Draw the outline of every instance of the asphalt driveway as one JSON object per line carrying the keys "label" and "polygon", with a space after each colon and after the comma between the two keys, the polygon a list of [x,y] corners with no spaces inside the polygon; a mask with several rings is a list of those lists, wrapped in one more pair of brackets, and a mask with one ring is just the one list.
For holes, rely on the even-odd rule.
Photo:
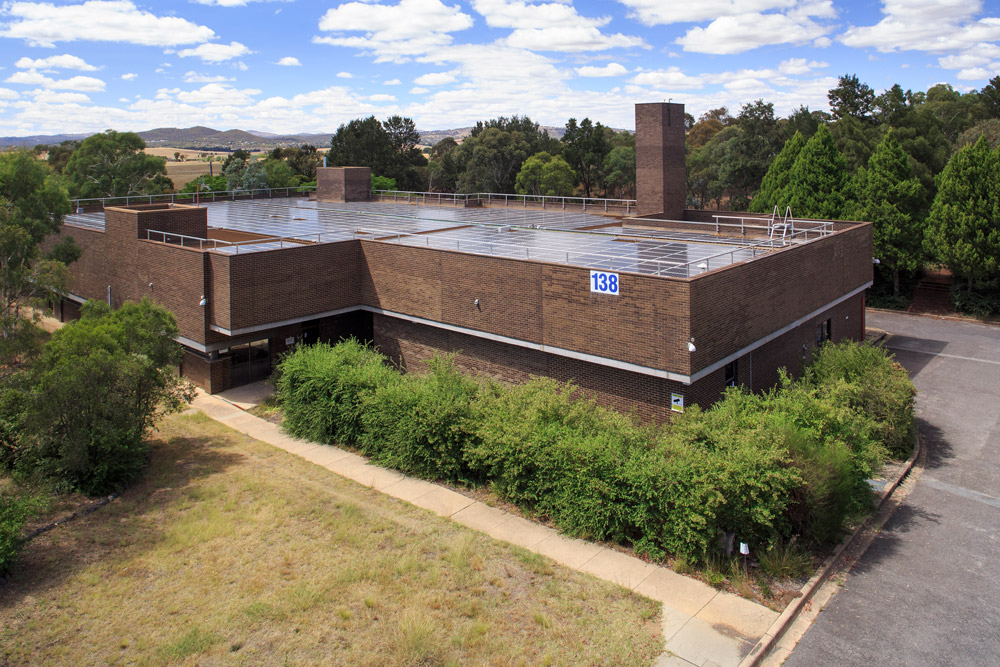
{"label": "asphalt driveway", "polygon": [[888,346],[910,373],[919,392],[917,403],[918,423],[928,449],[926,467],[909,496],[902,503],[785,663],[793,667],[836,665],[1000,665],[1000,328],[900,314],[868,313],[868,325],[892,333]]}

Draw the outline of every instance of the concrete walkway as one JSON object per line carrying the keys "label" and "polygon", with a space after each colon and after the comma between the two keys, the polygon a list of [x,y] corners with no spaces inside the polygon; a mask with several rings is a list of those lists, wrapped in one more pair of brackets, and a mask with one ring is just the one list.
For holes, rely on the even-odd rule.
{"label": "concrete walkway", "polygon": [[481,503],[444,487],[369,464],[365,458],[339,448],[296,439],[284,434],[277,425],[251,415],[234,403],[249,398],[244,390],[234,402],[199,391],[193,405],[210,417],[253,438],[273,445],[373,489],[423,508],[499,539],[548,557],[560,564],[628,588],[663,604],[663,630],[667,650],[656,664],[665,667],[716,666],[735,667],[777,618],[778,613],[735,595],[719,591],[703,583],[633,557],[586,541],[564,537],[554,530]]}

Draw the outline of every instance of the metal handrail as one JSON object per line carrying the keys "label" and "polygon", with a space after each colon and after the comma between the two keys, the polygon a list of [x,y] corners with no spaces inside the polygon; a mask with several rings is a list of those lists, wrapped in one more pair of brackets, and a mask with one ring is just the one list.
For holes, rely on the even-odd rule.
{"label": "metal handrail", "polygon": [[527,207],[529,203],[540,204],[543,210],[553,206],[566,209],[568,205],[572,207],[580,206],[584,210],[602,209],[606,212],[624,208],[627,215],[636,207],[636,199],[593,198],[583,197],[494,193],[443,193],[419,191],[389,190],[372,190],[373,198],[376,194],[384,202],[390,195],[393,201],[400,201],[404,199],[409,203],[441,203],[446,201],[455,205],[472,201],[482,201],[489,205],[502,202],[504,207],[509,207],[511,202],[520,203],[522,207]]}
{"label": "metal handrail", "polygon": [[[211,195],[211,201],[224,200],[235,200],[239,198],[270,198],[275,196],[288,197],[298,194],[305,194],[316,191],[314,185],[280,188],[270,188],[189,193],[172,193],[156,195],[130,195],[119,197],[111,197],[76,199],[70,200],[77,212],[82,212],[82,207],[91,205],[100,204],[102,208],[110,206],[141,204],[189,202],[197,202],[201,199],[208,200]],[[273,193],[284,193],[277,196]]]}

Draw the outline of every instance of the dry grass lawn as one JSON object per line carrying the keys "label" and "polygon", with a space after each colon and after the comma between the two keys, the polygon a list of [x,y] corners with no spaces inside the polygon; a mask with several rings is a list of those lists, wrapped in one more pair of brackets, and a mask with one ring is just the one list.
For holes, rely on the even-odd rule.
{"label": "dry grass lawn", "polygon": [[[208,162],[196,161],[189,161],[185,162],[167,162],[166,167],[167,176],[173,183],[175,189],[180,189],[189,182],[204,174],[205,175],[209,174],[210,166]],[[218,174],[221,173],[221,164],[217,163],[214,166],[214,173]]]}
{"label": "dry grass lawn", "polygon": [[59,664],[522,665],[650,665],[662,648],[658,605],[623,589],[561,567],[544,558],[500,542],[346,480],[315,465],[237,433],[197,413],[167,418],[156,437],[147,476],[117,501],[88,516],[44,534],[27,546],[9,579],[0,585],[0,665]]}

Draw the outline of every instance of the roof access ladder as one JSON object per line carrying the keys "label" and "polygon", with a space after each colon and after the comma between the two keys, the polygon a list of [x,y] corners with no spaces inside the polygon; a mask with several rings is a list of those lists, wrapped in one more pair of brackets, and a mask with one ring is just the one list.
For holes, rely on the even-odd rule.
{"label": "roof access ladder", "polygon": [[769,240],[773,241],[780,232],[779,240],[783,242],[795,234],[794,225],[794,220],[791,214],[790,206],[787,207],[783,218],[779,218],[779,207],[775,205],[770,219],[769,228]]}

